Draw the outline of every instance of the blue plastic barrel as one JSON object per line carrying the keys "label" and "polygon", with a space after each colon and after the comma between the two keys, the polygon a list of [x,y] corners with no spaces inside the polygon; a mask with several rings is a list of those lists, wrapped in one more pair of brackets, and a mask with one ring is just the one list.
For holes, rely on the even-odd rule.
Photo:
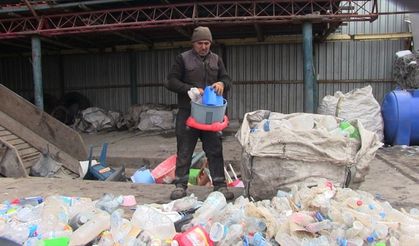
{"label": "blue plastic barrel", "polygon": [[382,105],[382,114],[384,122],[384,127],[385,143],[392,145],[419,145],[419,90],[394,90],[385,95]]}

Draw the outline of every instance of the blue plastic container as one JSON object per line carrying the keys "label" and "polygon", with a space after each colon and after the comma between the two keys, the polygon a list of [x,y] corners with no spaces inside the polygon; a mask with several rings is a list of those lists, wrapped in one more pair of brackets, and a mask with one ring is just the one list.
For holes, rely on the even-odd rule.
{"label": "blue plastic container", "polygon": [[382,114],[384,122],[384,131],[386,144],[395,145],[419,145],[419,90],[394,90],[385,95],[382,105]]}
{"label": "blue plastic container", "polygon": [[202,99],[202,103],[207,106],[223,106],[224,102],[223,98],[222,96],[217,94],[213,88],[212,86],[208,86],[204,89],[204,93]]}

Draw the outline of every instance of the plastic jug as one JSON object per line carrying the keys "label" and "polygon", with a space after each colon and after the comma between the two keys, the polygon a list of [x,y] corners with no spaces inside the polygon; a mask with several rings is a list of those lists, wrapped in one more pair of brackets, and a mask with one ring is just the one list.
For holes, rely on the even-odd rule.
{"label": "plastic jug", "polygon": [[223,104],[223,98],[222,96],[217,94],[212,86],[207,86],[204,91],[204,93],[202,99],[202,103],[208,106],[222,106]]}

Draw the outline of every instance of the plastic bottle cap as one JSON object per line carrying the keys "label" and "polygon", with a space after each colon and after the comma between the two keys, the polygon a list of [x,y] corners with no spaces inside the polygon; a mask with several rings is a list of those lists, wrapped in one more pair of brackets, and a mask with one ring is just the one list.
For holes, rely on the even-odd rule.
{"label": "plastic bottle cap", "polygon": [[367,238],[367,242],[370,243],[374,242],[374,240],[375,240],[373,236],[368,236]]}
{"label": "plastic bottle cap", "polygon": [[363,205],[363,201],[361,200],[357,200],[356,203],[357,206],[362,206]]}
{"label": "plastic bottle cap", "polygon": [[341,246],[347,246],[347,240],[344,238],[338,238],[337,241],[338,241],[338,245]]}

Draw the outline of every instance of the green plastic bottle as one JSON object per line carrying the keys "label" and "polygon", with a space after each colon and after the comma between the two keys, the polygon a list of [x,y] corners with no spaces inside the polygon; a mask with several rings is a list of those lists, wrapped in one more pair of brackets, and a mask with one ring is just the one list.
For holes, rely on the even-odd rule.
{"label": "green plastic bottle", "polygon": [[347,135],[351,138],[357,139],[358,140],[360,139],[360,135],[358,129],[351,124],[347,121],[343,121],[339,124],[339,128],[344,132],[348,134]]}

